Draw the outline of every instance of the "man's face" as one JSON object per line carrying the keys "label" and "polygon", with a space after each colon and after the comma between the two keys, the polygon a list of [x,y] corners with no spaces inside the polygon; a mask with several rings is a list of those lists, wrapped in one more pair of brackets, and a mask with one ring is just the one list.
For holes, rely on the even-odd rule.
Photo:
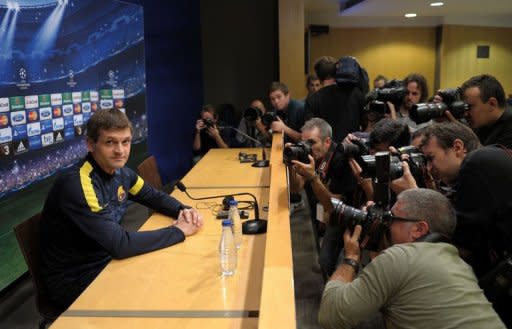
{"label": "man's face", "polygon": [[270,97],[271,103],[274,109],[277,110],[285,110],[288,106],[290,98],[290,94],[289,93],[285,95],[281,90],[277,90],[270,93]]}
{"label": "man's face", "polygon": [[435,179],[439,179],[448,184],[450,184],[454,182],[458,175],[460,167],[463,157],[457,155],[454,147],[444,150],[439,144],[437,137],[433,136],[427,142],[422,149],[427,159],[427,168]]}
{"label": "man's face", "polygon": [[124,167],[128,159],[130,152],[132,136],[131,132],[129,128],[122,129],[108,129],[110,130],[100,129],[99,137],[96,143],[90,139],[87,139],[87,144],[88,150],[92,155],[94,159],[103,170],[108,173],[113,174],[115,170]]}
{"label": "man's face", "polygon": [[310,80],[307,87],[309,95],[319,90],[321,87],[320,81],[318,79],[316,80]]}
{"label": "man's face", "polygon": [[331,144],[331,138],[327,137],[323,142],[320,136],[320,132],[318,127],[314,127],[313,129],[303,131],[301,134],[302,141],[309,142],[311,145],[312,151],[312,155],[315,161],[322,160],[327,153]]}
{"label": "man's face", "polygon": [[201,114],[201,119],[206,120],[208,120],[214,123],[216,122],[216,120],[214,116],[211,112],[203,111]]}
{"label": "man's face", "polygon": [[410,110],[411,109],[413,105],[418,104],[420,101],[421,95],[422,97],[421,91],[417,83],[413,81],[408,83],[407,88],[407,93],[404,99],[404,104],[406,109]]}
{"label": "man's face", "polygon": [[[418,232],[417,222],[397,220],[393,220],[389,228],[390,232],[391,243],[393,244],[407,243],[412,242],[419,238],[423,234],[420,232]],[[395,216],[404,218],[408,218],[408,214],[401,210],[401,201],[397,201],[391,209],[391,213]]]}
{"label": "man's face", "polygon": [[481,97],[480,89],[477,87],[470,87],[465,90],[464,95],[464,100],[469,106],[469,111],[465,112],[465,116],[469,123],[472,128],[478,128],[493,124],[496,119],[491,115],[493,108],[489,103],[489,101],[494,98],[490,98],[486,103],[482,102]]}

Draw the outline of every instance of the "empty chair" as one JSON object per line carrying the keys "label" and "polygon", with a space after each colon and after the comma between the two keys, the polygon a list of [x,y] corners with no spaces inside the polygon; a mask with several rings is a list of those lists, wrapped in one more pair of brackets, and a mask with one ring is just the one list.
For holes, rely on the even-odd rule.
{"label": "empty chair", "polygon": [[160,174],[158,168],[155,156],[150,156],[140,163],[137,169],[139,176],[145,181],[157,189],[162,190],[163,186]]}
{"label": "empty chair", "polygon": [[45,328],[47,324],[53,322],[64,310],[60,309],[52,304],[47,298],[43,288],[40,267],[40,261],[41,257],[40,250],[40,233],[41,213],[37,213],[37,214],[18,225],[14,229],[15,235],[26,262],[30,274],[36,290],[36,305],[39,313],[43,318],[39,324],[39,328]]}

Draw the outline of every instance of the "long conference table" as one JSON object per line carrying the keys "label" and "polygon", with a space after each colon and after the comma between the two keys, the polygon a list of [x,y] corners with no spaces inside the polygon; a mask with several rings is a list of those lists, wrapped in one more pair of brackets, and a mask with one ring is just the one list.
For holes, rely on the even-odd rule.
{"label": "long conference table", "polygon": [[[243,235],[242,245],[238,253],[238,265],[234,275],[226,277],[220,274],[218,249],[221,233],[221,224],[215,215],[222,198],[199,201],[192,200],[179,190],[173,191],[172,196],[185,203],[198,209],[204,220],[204,225],[198,233],[187,238],[183,243],[142,255],[122,260],[112,260],[100,274],[72,305],[52,324],[51,328],[184,328],[296,328],[295,303],[286,169],[282,161],[283,138],[282,134],[274,134],[270,158],[270,168],[253,168],[250,163],[239,163],[238,152],[257,153],[261,159],[261,149],[211,149],[182,180],[189,194],[195,198],[208,196],[248,192],[254,194],[258,200],[260,217],[268,220],[267,234]],[[153,230],[169,225],[171,219],[155,212],[140,229]],[[253,201],[249,196],[236,196],[237,201]],[[249,218],[255,218],[252,209]]]}

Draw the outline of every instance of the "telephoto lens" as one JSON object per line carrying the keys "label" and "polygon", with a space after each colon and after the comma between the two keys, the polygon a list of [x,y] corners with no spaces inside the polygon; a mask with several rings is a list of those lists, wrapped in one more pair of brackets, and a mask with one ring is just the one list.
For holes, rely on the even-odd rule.
{"label": "telephoto lens", "polygon": [[296,160],[303,163],[310,163],[308,155],[311,154],[311,147],[310,143],[304,142],[302,141],[284,148],[283,155],[284,162],[288,165],[292,165],[292,160]]}

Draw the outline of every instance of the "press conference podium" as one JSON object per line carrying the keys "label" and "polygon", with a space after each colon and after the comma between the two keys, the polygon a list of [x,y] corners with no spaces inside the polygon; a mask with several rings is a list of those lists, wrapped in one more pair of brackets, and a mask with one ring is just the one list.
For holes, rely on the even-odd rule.
{"label": "press conference podium", "polygon": [[[146,254],[122,260],[112,260],[102,272],[72,305],[53,324],[51,328],[235,328],[296,328],[295,303],[289,214],[285,167],[282,161],[283,135],[274,133],[269,168],[253,168],[250,163],[238,163],[238,152],[262,154],[256,149],[212,149],[203,158],[182,180],[189,194],[195,198],[199,197],[244,192],[252,193],[258,198],[260,217],[268,219],[267,233],[259,235],[244,235],[242,245],[239,251],[237,271],[232,277],[223,277],[220,273],[218,251],[222,224],[214,216],[213,204],[222,202],[222,198],[202,201],[193,201],[178,189],[171,194],[179,200],[198,209],[204,218],[204,227],[195,235],[187,238],[185,242]],[[151,230],[170,225],[170,219],[155,212],[140,230]],[[251,201],[251,197],[239,196],[238,201]],[[250,218],[254,218],[254,211],[250,211]]]}

